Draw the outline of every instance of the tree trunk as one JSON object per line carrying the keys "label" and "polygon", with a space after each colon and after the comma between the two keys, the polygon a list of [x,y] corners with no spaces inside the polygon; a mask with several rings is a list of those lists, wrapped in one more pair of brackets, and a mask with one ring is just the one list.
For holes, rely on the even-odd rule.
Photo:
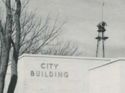
{"label": "tree trunk", "polygon": [[17,81],[17,75],[14,75],[14,73],[11,77],[10,83],[8,89],[7,93],[14,93],[16,87]]}
{"label": "tree trunk", "polygon": [[10,44],[9,42],[7,43],[8,40],[1,34],[3,33],[0,33],[2,45],[1,57],[0,62],[0,93],[3,93],[4,88],[5,78],[7,70],[9,58]]}
{"label": "tree trunk", "polygon": [[12,32],[12,19],[11,4],[11,0],[7,0],[5,1],[6,9],[6,19],[5,30],[3,27],[0,20],[0,33],[2,48],[1,52],[0,67],[0,93],[3,93],[4,88],[5,78],[7,70],[9,59],[9,55],[11,44],[10,40]]}
{"label": "tree trunk", "polygon": [[14,93],[16,87],[17,81],[17,63],[13,58],[11,65],[11,78],[8,89],[7,93]]}
{"label": "tree trunk", "polygon": [[0,73],[0,93],[3,93],[4,87],[5,78],[7,70],[8,62],[9,57],[8,54],[10,52],[6,52],[6,48],[5,48],[1,50],[5,52],[2,53],[1,60]]}
{"label": "tree trunk", "polygon": [[21,1],[19,0],[15,0],[16,4],[16,9],[14,18],[15,20],[14,19],[15,23],[16,31],[15,42],[13,42],[12,38],[11,41],[13,48],[13,55],[11,67],[11,78],[9,86],[8,91],[7,93],[14,93],[16,87],[17,81],[17,69],[18,59],[20,47],[20,42],[21,36],[20,38],[21,32],[20,21],[21,7]]}

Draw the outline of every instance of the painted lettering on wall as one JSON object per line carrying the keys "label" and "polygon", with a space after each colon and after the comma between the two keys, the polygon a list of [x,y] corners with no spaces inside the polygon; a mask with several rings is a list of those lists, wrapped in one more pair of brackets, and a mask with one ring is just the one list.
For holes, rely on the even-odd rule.
{"label": "painted lettering on wall", "polygon": [[66,71],[59,71],[59,67],[60,65],[59,64],[51,63],[41,63],[40,65],[40,69],[38,70],[31,70],[30,73],[31,77],[35,77],[48,78],[68,78],[69,77],[69,73]]}

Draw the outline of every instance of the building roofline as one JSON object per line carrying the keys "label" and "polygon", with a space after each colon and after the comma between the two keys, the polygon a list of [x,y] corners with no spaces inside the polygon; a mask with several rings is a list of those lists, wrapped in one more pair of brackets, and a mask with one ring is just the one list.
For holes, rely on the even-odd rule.
{"label": "building roofline", "polygon": [[95,67],[89,69],[89,71],[101,68],[102,67],[113,64],[114,63],[121,61],[125,61],[125,58],[118,58],[113,60],[112,60],[109,62]]}
{"label": "building roofline", "polygon": [[24,57],[38,57],[51,58],[59,58],[63,59],[61,58],[66,59],[75,59],[84,60],[82,59],[87,60],[99,60],[110,61],[112,59],[110,58],[102,58],[90,57],[86,57],[72,56],[62,56],[52,55],[48,55],[34,54],[24,54],[20,56],[19,59],[22,59]]}

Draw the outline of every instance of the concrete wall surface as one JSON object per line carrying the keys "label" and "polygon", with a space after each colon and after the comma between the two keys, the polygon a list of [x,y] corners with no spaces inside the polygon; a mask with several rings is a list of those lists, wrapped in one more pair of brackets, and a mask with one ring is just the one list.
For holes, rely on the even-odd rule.
{"label": "concrete wall surface", "polygon": [[[101,65],[109,62],[112,59],[94,58],[75,57],[54,56],[36,55],[29,55],[25,54],[19,58],[18,67],[18,81],[15,93],[88,93],[89,91],[89,72],[88,70],[93,67]],[[8,73],[6,81],[6,88],[4,93],[6,93],[7,85],[9,81],[10,75],[11,74],[8,70]]]}
{"label": "concrete wall surface", "polygon": [[90,69],[89,72],[89,93],[125,93],[125,87],[124,89],[125,85],[125,59],[117,59],[115,60],[114,60],[105,64],[98,66],[95,67]]}

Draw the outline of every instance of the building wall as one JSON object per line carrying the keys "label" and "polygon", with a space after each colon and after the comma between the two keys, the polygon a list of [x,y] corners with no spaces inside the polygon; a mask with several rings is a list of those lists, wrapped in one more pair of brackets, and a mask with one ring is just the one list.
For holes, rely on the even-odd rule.
{"label": "building wall", "polygon": [[[104,63],[109,61],[109,59],[103,59],[89,58],[71,57],[66,57],[48,56],[40,56],[28,55],[24,55],[19,62],[19,74],[20,80],[19,78],[18,84],[20,87],[19,92],[17,93],[88,93],[89,91],[88,84],[88,70],[92,64],[96,64],[101,62]],[[67,72],[68,73],[68,77],[67,78],[63,76],[61,78],[57,76],[54,77],[46,76],[45,73],[50,73],[48,72],[52,71],[52,73],[56,73],[60,72],[63,73]],[[30,72],[33,71],[36,73],[35,71],[40,71],[42,74],[40,76],[34,75],[32,76],[33,73]],[[47,64],[54,64],[59,66],[55,69],[54,67],[47,67]],[[41,65],[45,67],[41,68]],[[45,63],[44,64],[44,65],[41,64]]]}
{"label": "building wall", "polygon": [[120,61],[121,63],[121,74],[120,72],[121,76],[120,74],[121,78],[121,93],[125,93],[125,60]]}
{"label": "building wall", "polygon": [[[34,55],[24,55],[20,57],[18,67],[18,81],[15,93],[88,93],[89,91],[89,81],[88,71],[91,67],[100,65],[106,63],[110,61],[110,59],[92,58],[74,57],[53,56],[48,56]],[[8,74],[7,75],[5,92],[3,93],[6,93],[7,87],[9,82],[10,74],[10,70],[8,70]],[[46,73],[48,74],[51,70],[51,75],[53,74],[56,76],[51,77],[46,75]],[[58,73],[64,74],[58,77]],[[65,72],[68,73],[68,78],[66,73],[65,75],[64,75]],[[42,74],[38,75],[39,71]],[[54,66],[50,66],[51,63]],[[46,65],[49,64],[48,66]]]}
{"label": "building wall", "polygon": [[121,62],[118,61],[120,60],[113,62],[109,62],[109,64],[103,65],[105,64],[98,66],[100,67],[96,67],[96,68],[89,71],[89,93],[123,93],[125,92],[121,92]]}

